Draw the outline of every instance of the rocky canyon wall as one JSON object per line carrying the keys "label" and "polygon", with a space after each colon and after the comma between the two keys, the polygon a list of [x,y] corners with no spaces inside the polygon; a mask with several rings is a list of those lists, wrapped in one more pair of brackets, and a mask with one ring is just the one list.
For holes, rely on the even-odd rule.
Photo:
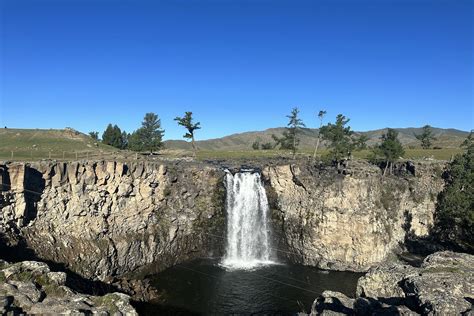
{"label": "rocky canyon wall", "polygon": [[328,269],[362,271],[387,259],[404,241],[407,234],[420,237],[428,235],[433,222],[437,196],[444,186],[440,175],[444,166],[440,163],[406,163],[399,166],[395,176],[382,177],[380,168],[361,162],[352,162],[352,166],[344,170],[342,175],[334,170],[307,164],[268,166],[263,169],[272,205],[276,240],[279,249],[284,249],[278,253],[294,262]]}
{"label": "rocky canyon wall", "polygon": [[[45,162],[0,164],[0,178],[2,185],[0,193],[0,236],[6,244],[23,243],[34,251],[39,258],[65,264],[70,269],[85,277],[106,280],[109,276],[122,275],[133,272],[155,272],[192,258],[223,255],[224,250],[225,222],[225,208],[224,167],[219,164],[181,162],[131,163],[101,162]],[[426,236],[433,221],[436,199],[444,184],[440,176],[443,166],[438,163],[403,164],[396,172],[396,176],[381,177],[381,169],[364,162],[355,162],[341,174],[332,168],[326,168],[307,162],[268,161],[260,165],[272,212],[274,243],[278,256],[292,262],[332,269],[364,271],[373,265],[385,260],[398,248],[408,233],[418,236]]]}
{"label": "rocky canyon wall", "polygon": [[215,242],[207,234],[223,235],[225,190],[222,182],[223,172],[211,167],[191,165],[182,166],[178,163],[146,163],[140,162],[128,164],[112,162],[85,162],[57,163],[49,162],[4,164],[0,166],[3,188],[0,195],[0,231],[6,243],[14,244],[22,241],[42,259],[63,263],[71,270],[89,278],[105,279],[112,275],[121,275],[149,267],[157,271],[188,259],[212,255],[221,255],[223,243]]}

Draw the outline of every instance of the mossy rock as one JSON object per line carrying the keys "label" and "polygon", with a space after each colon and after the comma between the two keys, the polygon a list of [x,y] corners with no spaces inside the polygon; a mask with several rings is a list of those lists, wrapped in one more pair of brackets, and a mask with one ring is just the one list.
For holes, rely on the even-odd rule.
{"label": "mossy rock", "polygon": [[113,294],[107,294],[103,296],[93,297],[92,299],[96,306],[100,306],[105,308],[110,314],[114,314],[119,312],[119,309],[115,303],[121,300],[121,299],[118,295],[111,293]]}
{"label": "mossy rock", "polygon": [[63,286],[59,286],[55,284],[50,284],[43,286],[42,289],[48,296],[59,297],[63,297],[67,295],[68,293],[68,292]]}

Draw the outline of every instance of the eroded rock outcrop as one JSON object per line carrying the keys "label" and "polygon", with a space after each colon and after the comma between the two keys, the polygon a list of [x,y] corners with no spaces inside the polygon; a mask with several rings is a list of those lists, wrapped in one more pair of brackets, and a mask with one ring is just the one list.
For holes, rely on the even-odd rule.
{"label": "eroded rock outcrop", "polygon": [[4,261],[0,260],[0,314],[21,314],[23,313],[37,315],[53,314],[63,314],[86,315],[92,314],[105,315],[138,315],[134,308],[130,304],[130,297],[121,293],[110,293],[103,296],[96,296],[77,293],[66,286],[66,274],[63,272],[51,272],[49,267],[45,263],[33,261],[27,261],[10,264]]}
{"label": "eroded rock outcrop", "polygon": [[393,263],[381,265],[372,269],[364,276],[359,279],[357,286],[357,299],[346,298],[343,294],[335,292],[325,292],[315,300],[312,310],[312,315],[327,315],[333,313],[352,315],[371,315],[383,313],[397,315],[467,315],[473,312],[474,294],[474,256],[468,254],[446,251],[433,254],[427,257],[419,268]]}
{"label": "eroded rock outcrop", "polygon": [[382,177],[380,169],[367,163],[353,162],[351,168],[347,168],[344,173],[338,173],[334,170],[307,164],[267,166],[262,170],[267,183],[267,190],[273,210],[274,225],[279,247],[288,251],[280,254],[297,263],[316,266],[327,269],[365,271],[372,266],[385,260],[403,243],[408,233],[414,236],[427,236],[433,223],[436,199],[443,186],[443,182],[440,176],[443,166],[438,163],[423,163],[402,165],[396,176]]}
{"label": "eroded rock outcrop", "polygon": [[86,277],[104,280],[113,275],[121,275],[141,269],[152,269],[157,271],[191,258],[219,254],[223,247],[222,241],[211,238],[209,234],[223,235],[224,225],[224,190],[222,182],[223,172],[217,169],[201,165],[190,165],[182,166],[175,163],[151,163],[139,162],[127,164],[112,161],[62,163],[42,162],[25,164],[13,163],[1,166],[3,190],[0,194],[0,232],[8,242],[23,241],[41,258],[66,264],[68,268]]}

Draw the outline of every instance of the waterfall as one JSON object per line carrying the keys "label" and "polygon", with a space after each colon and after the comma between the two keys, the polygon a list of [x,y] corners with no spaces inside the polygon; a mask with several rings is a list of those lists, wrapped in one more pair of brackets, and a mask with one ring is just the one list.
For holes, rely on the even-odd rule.
{"label": "waterfall", "polygon": [[268,203],[265,190],[262,184],[261,178],[259,173],[246,171],[239,172],[234,175],[227,171],[225,181],[227,192],[226,202],[227,220],[227,235],[226,254],[222,263],[225,267],[233,269],[250,269],[258,266],[273,263],[270,259],[271,255],[271,250],[269,238],[270,230],[267,219],[268,215]]}

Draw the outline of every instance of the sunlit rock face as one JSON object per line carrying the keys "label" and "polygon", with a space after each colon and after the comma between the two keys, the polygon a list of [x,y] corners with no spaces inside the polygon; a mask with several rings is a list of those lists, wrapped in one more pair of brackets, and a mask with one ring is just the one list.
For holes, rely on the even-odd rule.
{"label": "sunlit rock face", "polygon": [[128,164],[110,161],[106,162],[85,162],[59,163],[47,162],[26,164],[16,163],[2,166],[2,175],[5,184],[1,196],[0,231],[9,243],[24,241],[39,257],[53,261],[64,263],[72,270],[86,277],[104,279],[112,275],[118,275],[146,268],[161,270],[178,262],[201,256],[219,255],[222,248],[222,241],[209,238],[208,234],[223,235],[225,189],[222,182],[224,171],[204,166],[138,162]]}
{"label": "sunlit rock face", "polygon": [[341,174],[329,169],[323,169],[310,164],[268,166],[263,169],[263,175],[267,182],[267,189],[273,214],[275,233],[279,248],[286,250],[279,253],[295,263],[316,266],[327,269],[364,271],[373,265],[386,260],[404,241],[408,233],[414,236],[426,236],[432,226],[437,194],[443,189],[443,182],[440,176],[443,165],[425,163],[410,166],[410,170],[398,170],[396,176],[382,177],[380,169],[366,163],[354,163]]}

